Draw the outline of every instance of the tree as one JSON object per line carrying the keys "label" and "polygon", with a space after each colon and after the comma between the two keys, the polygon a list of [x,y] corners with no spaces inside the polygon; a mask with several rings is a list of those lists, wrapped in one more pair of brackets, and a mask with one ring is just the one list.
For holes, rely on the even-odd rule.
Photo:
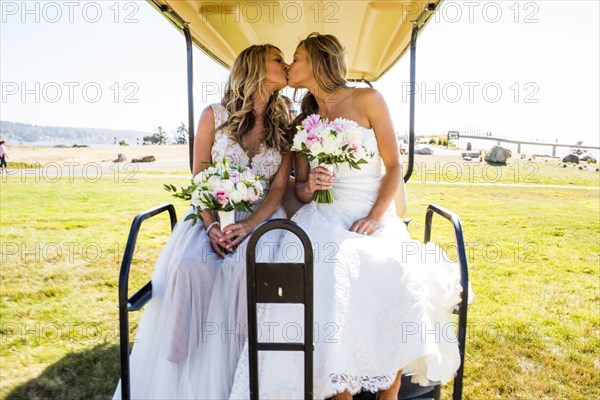
{"label": "tree", "polygon": [[162,145],[166,144],[167,140],[167,138],[166,131],[161,127],[163,126],[159,126],[156,130],[154,134],[150,136],[146,136],[142,139],[146,142],[153,144],[157,144]]}
{"label": "tree", "polygon": [[180,126],[176,129],[175,142],[175,144],[187,144],[188,142],[188,130],[184,123],[182,122]]}

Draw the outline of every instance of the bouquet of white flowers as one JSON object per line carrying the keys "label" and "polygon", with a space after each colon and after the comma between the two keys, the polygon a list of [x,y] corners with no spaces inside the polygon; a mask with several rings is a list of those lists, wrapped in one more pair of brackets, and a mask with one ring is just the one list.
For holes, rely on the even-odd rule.
{"label": "bouquet of white flowers", "polygon": [[226,158],[221,163],[211,164],[192,179],[191,185],[178,191],[174,185],[167,184],[163,185],[167,191],[172,192],[175,197],[190,201],[196,212],[189,215],[185,220],[192,219],[195,225],[198,218],[203,219],[201,213],[204,209],[218,212],[223,227],[234,222],[233,215],[235,211],[253,211],[252,204],[261,199],[264,192],[262,177],[253,173],[251,169],[229,165]]}
{"label": "bouquet of white flowers", "polygon": [[[316,159],[318,163],[333,172],[337,164],[348,163],[351,168],[360,169],[360,164],[367,164],[366,157],[372,158],[374,154],[366,149],[362,144],[362,131],[356,122],[342,118],[337,118],[331,122],[327,119],[317,114],[313,114],[302,120],[302,125],[297,127],[298,131],[293,140],[292,150],[304,155],[311,161]],[[330,190],[316,190],[313,196],[314,201],[318,203],[333,203],[333,197]]]}

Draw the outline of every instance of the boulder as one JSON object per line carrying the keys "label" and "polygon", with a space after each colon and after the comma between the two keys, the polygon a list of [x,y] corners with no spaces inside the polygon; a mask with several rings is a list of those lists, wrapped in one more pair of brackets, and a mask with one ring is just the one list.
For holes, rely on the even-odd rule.
{"label": "boulder", "polygon": [[152,162],[156,160],[154,156],[150,155],[151,156],[144,156],[140,158],[136,158],[132,159],[132,162],[135,163]]}
{"label": "boulder", "polygon": [[569,154],[562,159],[562,162],[569,163],[569,162],[572,163],[579,164],[579,160],[580,161],[578,156],[574,154]]}
{"label": "boulder", "polygon": [[591,163],[593,163],[592,164],[597,162],[597,160],[588,154],[585,155],[579,158],[579,160],[584,162]]}
{"label": "boulder", "polygon": [[463,158],[467,157],[474,158],[478,158],[480,156],[480,152],[462,152],[461,155]]}
{"label": "boulder", "polygon": [[123,153],[119,153],[117,157],[118,158],[112,161],[114,162],[123,162],[127,161],[127,157]]}
{"label": "boulder", "polygon": [[424,146],[416,146],[414,152],[415,154],[422,155],[431,155],[433,154],[433,150],[431,148]]}
{"label": "boulder", "polygon": [[485,159],[486,162],[492,164],[498,164],[505,165],[508,158],[512,156],[510,150],[504,148],[499,146],[493,146],[487,154],[486,152]]}

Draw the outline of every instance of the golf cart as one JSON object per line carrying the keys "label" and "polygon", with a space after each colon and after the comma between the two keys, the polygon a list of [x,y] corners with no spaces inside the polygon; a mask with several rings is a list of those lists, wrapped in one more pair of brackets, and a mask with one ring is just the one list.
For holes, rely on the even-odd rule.
{"label": "golf cart", "polygon": [[[312,32],[327,33],[337,36],[346,48],[348,55],[348,79],[370,85],[385,73],[406,53],[410,53],[410,96],[408,164],[404,178],[408,182],[413,171],[415,147],[415,79],[417,38],[440,5],[441,0],[421,1],[232,1],[148,0],[151,5],[182,33],[186,42],[188,85],[189,162],[192,167],[195,125],[193,89],[193,63],[192,50],[195,45],[221,65],[229,68],[239,52],[252,44],[271,43],[277,46],[286,54],[292,54],[298,41]],[[129,296],[129,276],[138,234],[144,220],[168,212],[173,229],[177,220],[173,204],[164,204],[139,214],[134,218],[122,262],[119,279],[120,348],[121,366],[121,394],[123,399],[130,399],[129,354],[130,350],[128,313],[139,310],[152,299],[152,281]],[[249,311],[258,302],[281,299],[254,289],[260,286],[256,279],[269,279],[273,274],[260,274],[256,268],[263,267],[269,269],[269,265],[254,265],[253,248],[260,236],[270,229],[286,229],[292,231],[303,240],[306,257],[304,263],[295,266],[297,273],[288,274],[279,281],[270,283],[281,290],[282,285],[287,285],[292,289],[302,287],[302,291],[295,290],[305,306],[306,326],[312,322],[312,250],[303,231],[289,220],[276,220],[262,226],[251,236],[248,254]],[[424,241],[430,241],[434,213],[447,220],[453,225],[463,288],[468,288],[468,268],[460,219],[454,213],[432,204],[427,208]],[[251,398],[258,398],[257,362],[253,362],[253,354],[260,350],[293,351],[305,351],[305,371],[312,371],[312,344],[308,330],[305,344],[300,348],[289,345],[270,348],[258,343],[252,343],[252,332],[256,327],[256,320],[249,312],[249,321]],[[453,400],[462,399],[463,374],[467,318],[467,291],[465,290],[455,312],[458,316],[458,338],[461,363],[453,383]],[[424,387],[410,383],[410,376],[404,376],[398,399],[440,399],[441,384]],[[312,398],[312,373],[305,374],[305,398]],[[362,392],[356,395],[355,399],[375,399],[375,394]]]}

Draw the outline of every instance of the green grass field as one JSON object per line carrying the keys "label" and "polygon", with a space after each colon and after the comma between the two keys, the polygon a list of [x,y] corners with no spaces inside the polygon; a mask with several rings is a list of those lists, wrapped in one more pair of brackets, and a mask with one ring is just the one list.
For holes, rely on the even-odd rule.
{"label": "green grass field", "polygon": [[[476,297],[470,307],[464,390],[465,399],[587,399],[600,397],[600,258],[600,202],[597,173],[543,165],[535,173],[539,184],[564,184],[565,188],[437,184],[415,175],[415,182],[408,185],[411,235],[422,240],[425,208],[430,203],[440,204],[461,216],[470,264],[470,277]],[[0,397],[14,399],[103,399],[111,397],[119,377],[118,346],[117,280],[121,257],[134,214],[164,202],[175,202],[179,217],[187,206],[162,190],[162,183],[185,184],[188,178],[183,174],[177,178],[146,175],[126,180],[108,176],[94,183],[76,177],[55,182],[28,176],[0,177],[1,262],[0,305]],[[130,287],[137,288],[151,277],[153,264],[169,233],[167,216],[144,222],[133,267]],[[452,235],[449,224],[435,217],[433,239],[452,254]],[[141,314],[132,314],[132,334]],[[591,186],[587,189],[571,189],[567,185]],[[450,387],[443,389],[443,398],[450,398]],[[501,170],[507,177],[510,165]]]}

